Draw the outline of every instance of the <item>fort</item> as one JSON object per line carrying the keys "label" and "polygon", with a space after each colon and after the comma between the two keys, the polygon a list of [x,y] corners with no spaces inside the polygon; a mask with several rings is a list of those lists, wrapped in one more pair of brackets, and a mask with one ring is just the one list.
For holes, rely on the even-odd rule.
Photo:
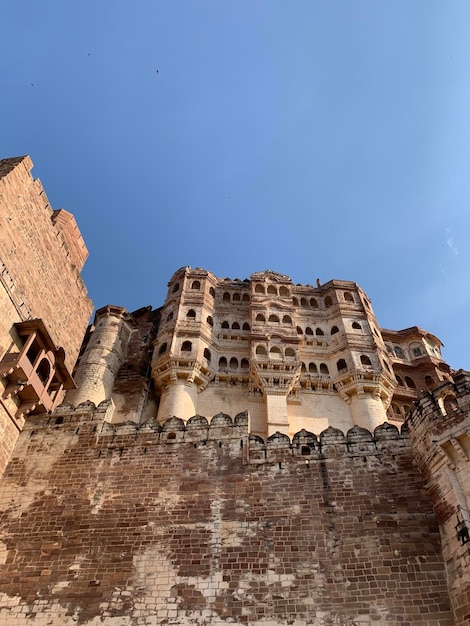
{"label": "fort", "polygon": [[93,308],[80,275],[88,252],[72,214],[51,208],[40,182],[32,178],[30,157],[0,160],[0,623],[24,626],[135,626],[152,624],[342,626],[459,626],[470,623],[470,373],[453,369],[442,360],[440,339],[417,326],[397,331],[380,328],[367,295],[355,282],[337,280],[311,285],[294,284],[288,276],[269,270],[253,273],[248,280],[221,278],[202,268],[180,267],[169,280],[166,300],[157,310],[147,306],[132,312],[112,304],[99,309],[87,329]]}

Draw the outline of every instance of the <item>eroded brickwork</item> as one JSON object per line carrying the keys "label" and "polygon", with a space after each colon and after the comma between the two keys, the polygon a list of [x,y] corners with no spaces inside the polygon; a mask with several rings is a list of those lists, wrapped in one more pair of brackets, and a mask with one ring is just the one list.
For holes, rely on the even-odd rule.
{"label": "eroded brickwork", "polygon": [[318,438],[302,430],[291,442],[285,435],[274,435],[265,442],[249,433],[248,416],[240,413],[234,420],[220,413],[210,423],[198,416],[185,423],[175,418],[163,423],[113,425],[105,421],[108,402],[97,408],[85,404],[74,410],[65,405],[48,419],[29,417],[0,487],[1,520],[0,621],[22,625],[74,625],[136,626],[152,624],[221,624],[237,623],[275,625],[452,625],[437,523],[420,475],[414,463],[406,434],[400,435],[393,426],[385,425],[371,434],[355,426],[346,436],[331,427]]}

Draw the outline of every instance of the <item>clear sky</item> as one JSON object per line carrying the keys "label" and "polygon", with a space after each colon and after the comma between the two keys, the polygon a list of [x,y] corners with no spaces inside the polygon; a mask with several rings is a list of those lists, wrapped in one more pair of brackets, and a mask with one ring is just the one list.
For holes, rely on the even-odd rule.
{"label": "clear sky", "polygon": [[168,279],[182,265],[201,266],[221,277],[244,278],[267,268],[290,275],[295,283],[325,282],[333,278],[357,281],[370,295],[380,326],[397,329],[418,325],[436,334],[445,343],[444,357],[453,367],[470,369],[470,171],[470,2],[466,0],[85,0],[12,0],[2,3],[0,27],[0,157],[30,154],[53,208],[65,208],[75,215],[91,253],[83,276],[97,308],[111,302],[133,310],[149,304],[156,307],[163,303]]}

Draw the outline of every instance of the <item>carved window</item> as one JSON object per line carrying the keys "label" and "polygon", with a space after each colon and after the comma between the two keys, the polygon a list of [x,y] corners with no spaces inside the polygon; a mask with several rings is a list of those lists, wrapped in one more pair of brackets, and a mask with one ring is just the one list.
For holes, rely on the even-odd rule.
{"label": "carved window", "polygon": [[191,289],[194,290],[200,290],[201,286],[201,285],[200,281],[196,280],[192,282]]}
{"label": "carved window", "polygon": [[192,350],[192,342],[190,341],[185,341],[182,343],[181,350],[183,352],[191,352]]}
{"label": "carved window", "polygon": [[345,359],[339,359],[337,362],[337,368],[338,372],[348,371],[347,370],[348,368]]}
{"label": "carved window", "polygon": [[318,308],[318,302],[315,298],[311,298],[310,301],[310,306],[313,308]]}
{"label": "carved window", "polygon": [[333,326],[330,331],[331,335],[333,335],[339,332],[339,328],[337,326]]}

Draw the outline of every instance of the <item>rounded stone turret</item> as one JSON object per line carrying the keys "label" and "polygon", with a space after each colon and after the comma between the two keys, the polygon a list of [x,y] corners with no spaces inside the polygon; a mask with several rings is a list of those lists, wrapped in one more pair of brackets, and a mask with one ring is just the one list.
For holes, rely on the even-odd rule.
{"label": "rounded stone turret", "polygon": [[78,388],[67,395],[67,400],[75,405],[88,401],[92,401],[97,405],[101,402],[110,398],[117,373],[125,358],[130,335],[135,324],[125,308],[109,305],[100,309],[96,312],[92,331],[86,348],[79,361],[74,377]]}

